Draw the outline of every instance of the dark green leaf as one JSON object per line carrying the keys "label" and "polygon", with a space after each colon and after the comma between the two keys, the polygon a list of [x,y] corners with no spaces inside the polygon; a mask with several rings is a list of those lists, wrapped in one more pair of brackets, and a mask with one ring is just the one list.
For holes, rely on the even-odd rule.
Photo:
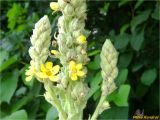
{"label": "dark green leaf", "polygon": [[119,1],[118,7],[119,6],[120,7],[128,3],[130,1],[126,0],[123,0]]}
{"label": "dark green leaf", "polygon": [[100,12],[101,14],[106,16],[108,12],[110,4],[111,3],[105,3],[103,8],[100,9]]}
{"label": "dark green leaf", "polygon": [[94,70],[96,70],[100,68],[100,55],[99,54],[95,56],[94,61],[91,62],[87,65],[89,69]]}
{"label": "dark green leaf", "polygon": [[145,70],[141,77],[141,81],[143,84],[148,86],[152,84],[156,78],[157,76],[157,72],[155,68],[151,69]]}
{"label": "dark green leaf", "polygon": [[131,45],[134,50],[139,51],[141,47],[144,40],[144,31],[143,29],[140,33],[136,34],[136,33],[132,35],[131,40]]}
{"label": "dark green leaf", "polygon": [[99,120],[107,120],[105,119],[112,120],[127,120],[128,118],[129,107],[121,107],[111,106],[111,108],[105,111],[100,115]]}
{"label": "dark green leaf", "polygon": [[153,16],[151,17],[157,20],[160,20],[160,6],[158,5],[156,5],[156,7],[154,11],[151,16]]}
{"label": "dark green leaf", "polygon": [[128,34],[124,33],[125,34],[121,34],[116,37],[115,36],[115,40],[114,45],[116,49],[121,49],[127,47],[128,43],[129,43],[130,37]]}
{"label": "dark green leaf", "polygon": [[121,55],[120,54],[118,65],[120,68],[126,68],[130,63],[132,59],[133,55],[133,53],[129,52],[131,53],[125,53]]}
{"label": "dark green leaf", "polygon": [[102,81],[101,71],[100,73],[99,71],[91,81],[90,84],[91,86],[95,86],[99,85]]}
{"label": "dark green leaf", "polygon": [[99,84],[103,81],[102,80],[101,72],[98,72],[95,77],[96,78],[94,78],[90,81],[90,85],[91,87],[90,91],[88,95],[88,99],[89,98],[100,88]]}
{"label": "dark green leaf", "polygon": [[151,11],[150,10],[146,10],[142,12],[138,15],[133,18],[131,22],[131,30],[134,31],[137,26],[147,20],[149,16]]}
{"label": "dark green leaf", "polygon": [[142,68],[144,64],[142,63],[138,63],[134,64],[134,65],[132,69],[132,72],[136,72],[137,71],[141,68]]}
{"label": "dark green leaf", "polygon": [[139,7],[141,6],[144,1],[145,0],[139,0],[141,1],[137,1],[136,4],[134,8],[135,10]]}
{"label": "dark green leaf", "polygon": [[148,86],[144,85],[141,83],[139,83],[136,89],[136,98],[140,99],[141,98],[146,94],[149,88]]}
{"label": "dark green leaf", "polygon": [[18,58],[17,55],[11,57],[3,63],[0,67],[0,72],[1,72],[6,69],[12,64],[16,62]]}
{"label": "dark green leaf", "polygon": [[131,26],[128,24],[126,24],[122,26],[120,30],[120,34],[124,34],[124,32]]}
{"label": "dark green leaf", "polygon": [[13,71],[11,72],[13,73],[9,73],[6,75],[5,76],[2,80],[1,83],[0,97],[1,95],[0,100],[1,101],[5,101],[9,103],[11,98],[13,95],[16,89],[18,80],[19,72],[17,69]]}
{"label": "dark green leaf", "polygon": [[128,74],[128,69],[121,69],[119,72],[119,73],[115,81],[116,81],[116,85],[118,85],[118,86],[122,84],[126,81]]}

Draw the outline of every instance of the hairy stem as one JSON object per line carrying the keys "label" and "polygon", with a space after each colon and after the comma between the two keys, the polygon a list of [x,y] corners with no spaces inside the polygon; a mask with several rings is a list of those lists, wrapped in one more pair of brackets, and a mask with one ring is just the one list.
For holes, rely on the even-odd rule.
{"label": "hairy stem", "polygon": [[102,95],[101,96],[101,97],[97,106],[90,120],[96,120],[99,114],[100,110],[100,109],[102,105],[105,100],[106,96]]}
{"label": "hairy stem", "polygon": [[49,93],[51,96],[53,100],[53,101],[52,105],[56,107],[61,116],[63,120],[67,120],[67,116],[62,107],[58,99],[57,98],[57,97],[54,91],[51,87],[49,81],[46,81],[44,84],[46,91],[49,92]]}

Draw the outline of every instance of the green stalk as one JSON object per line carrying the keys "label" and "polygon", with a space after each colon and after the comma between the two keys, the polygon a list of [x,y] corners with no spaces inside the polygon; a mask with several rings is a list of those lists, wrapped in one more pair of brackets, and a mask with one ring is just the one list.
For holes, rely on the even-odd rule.
{"label": "green stalk", "polygon": [[106,96],[103,95],[102,94],[99,102],[90,120],[96,120],[99,114],[101,107],[105,100]]}
{"label": "green stalk", "polygon": [[53,101],[52,105],[56,107],[61,116],[63,120],[67,120],[67,116],[63,109],[62,108],[62,107],[58,99],[57,98],[57,97],[54,91],[50,86],[50,85],[49,81],[45,81],[47,82],[44,82],[44,85],[47,92],[49,92],[49,93],[51,96]]}

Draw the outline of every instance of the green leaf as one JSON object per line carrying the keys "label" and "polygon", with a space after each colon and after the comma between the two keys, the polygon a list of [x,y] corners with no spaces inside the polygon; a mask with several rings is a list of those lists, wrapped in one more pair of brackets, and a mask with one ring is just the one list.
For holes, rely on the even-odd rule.
{"label": "green leaf", "polygon": [[107,15],[109,9],[110,3],[105,3],[103,7],[101,8],[100,9],[100,14],[101,14],[105,16]]}
{"label": "green leaf", "polygon": [[46,120],[56,120],[54,119],[58,118],[58,113],[56,109],[57,108],[51,107],[48,111],[46,116]]}
{"label": "green leaf", "polygon": [[27,95],[17,101],[15,101],[12,105],[12,110],[11,108],[12,113],[14,111],[16,111],[21,108],[25,105],[27,104],[41,93],[39,93],[41,89],[41,84],[36,81],[35,80],[33,87],[32,86],[30,90],[27,94]]}
{"label": "green leaf", "polygon": [[133,18],[131,22],[131,31],[134,31],[136,27],[148,19],[149,16],[151,11],[150,10],[146,10],[142,12],[138,15]]}
{"label": "green leaf", "polygon": [[128,97],[130,90],[130,85],[121,85],[119,89],[117,94],[116,95],[115,99],[113,100],[116,105],[119,106],[128,106]]}
{"label": "green leaf", "polygon": [[118,4],[119,8],[120,7],[128,3],[130,1],[126,0],[121,0]]}
{"label": "green leaf", "polygon": [[[11,30],[13,30],[15,27],[17,22],[18,24],[19,20],[17,20],[19,16],[20,16],[24,13],[26,12],[24,8],[20,6],[22,5],[14,3],[12,7],[11,7],[7,13],[8,23],[7,27]],[[22,17],[20,17],[21,22],[22,21]]]}
{"label": "green leaf", "polygon": [[88,54],[88,56],[92,56],[96,55],[100,53],[100,50],[93,50],[95,51],[90,51]]}
{"label": "green leaf", "polygon": [[133,57],[133,53],[131,52],[127,53],[125,53],[121,55],[120,55],[118,64],[119,68],[126,68],[130,63]]}
{"label": "green leaf", "polygon": [[144,71],[141,77],[141,82],[145,85],[150,86],[155,80],[157,76],[157,72],[155,68],[151,69],[149,69]]}
{"label": "green leaf", "polygon": [[11,57],[7,60],[1,65],[0,66],[0,72],[1,72],[6,69],[12,64],[16,62],[18,58],[17,55],[15,55]]}
{"label": "green leaf", "polygon": [[124,34],[124,33],[130,26],[130,24],[126,24],[122,26],[120,30],[120,34]]}
{"label": "green leaf", "polygon": [[4,118],[1,120],[28,120],[26,111],[24,110],[20,110],[18,111],[17,111],[11,114],[11,115]]}
{"label": "green leaf", "polygon": [[16,96],[24,95],[26,92],[27,88],[22,86],[22,87],[19,88],[15,93]]}
{"label": "green leaf", "polygon": [[136,98],[139,99],[143,97],[148,91],[149,87],[145,85],[144,85],[141,83],[139,83],[136,89],[136,93],[135,91],[136,95]]}
{"label": "green leaf", "polygon": [[90,83],[91,88],[89,94],[88,93],[88,98],[89,98],[100,88],[99,84],[103,81],[102,80],[101,72],[98,72],[95,77],[95,78],[92,79]]}
{"label": "green leaf", "polygon": [[28,96],[25,96],[17,101],[12,105],[11,111],[14,112],[21,108],[29,102],[32,98],[31,97],[27,95]]}
{"label": "green leaf", "polygon": [[96,86],[100,84],[101,83],[103,78],[102,77],[101,72],[98,72],[92,80],[91,80],[90,84],[91,88],[92,86]]}
{"label": "green leaf", "polygon": [[128,34],[124,33],[125,34],[121,34],[115,37],[115,40],[114,45],[116,49],[121,49],[127,47],[128,43],[129,43],[130,37]]}
{"label": "green leaf", "polygon": [[19,72],[17,69],[15,70],[10,73],[6,74],[3,78],[1,82],[1,87],[0,94],[1,98],[0,96],[0,101],[5,101],[9,103],[11,98],[13,95],[16,89],[18,80]]}
{"label": "green leaf", "polygon": [[160,12],[160,6],[158,5],[156,5],[156,7],[154,11],[151,16],[153,17],[151,18],[154,18],[156,20],[160,20],[160,15],[159,10]]}
{"label": "green leaf", "polygon": [[134,8],[135,10],[139,7],[141,6],[144,1],[145,0],[139,0],[141,1],[137,1],[136,4]]}
{"label": "green leaf", "polygon": [[39,111],[40,101],[40,99],[36,100],[32,103],[32,110],[28,111],[28,118],[31,120],[35,120],[37,116],[37,112]]}
{"label": "green leaf", "polygon": [[94,93],[93,98],[94,102],[95,101],[99,98],[100,98],[101,94],[101,90],[99,89]]}
{"label": "green leaf", "polygon": [[128,74],[128,69],[124,68],[126,69],[122,69],[120,70],[118,75],[115,81],[116,81],[116,85],[118,85],[118,86],[122,84],[126,81]]}
{"label": "green leaf", "polygon": [[120,107],[112,106],[110,109],[106,110],[100,115],[99,120],[107,120],[105,119],[112,120],[128,120],[129,107]]}
{"label": "green leaf", "polygon": [[8,52],[4,50],[0,50],[0,67],[2,65],[4,61],[8,59],[9,55],[9,53]]}
{"label": "green leaf", "polygon": [[91,62],[87,65],[89,69],[94,70],[100,69],[100,55],[99,54],[95,56],[94,61]]}
{"label": "green leaf", "polygon": [[141,32],[137,34],[135,33],[132,35],[131,40],[131,45],[134,50],[139,51],[141,47],[144,40],[144,30],[141,31]]}
{"label": "green leaf", "polygon": [[141,68],[142,68],[144,64],[142,63],[135,63],[132,68],[132,72],[136,72],[137,71]]}
{"label": "green leaf", "polygon": [[47,113],[47,112],[49,109],[49,107],[50,109],[52,105],[50,104],[43,98],[42,100],[41,98],[40,105],[41,103],[40,107],[41,109]]}

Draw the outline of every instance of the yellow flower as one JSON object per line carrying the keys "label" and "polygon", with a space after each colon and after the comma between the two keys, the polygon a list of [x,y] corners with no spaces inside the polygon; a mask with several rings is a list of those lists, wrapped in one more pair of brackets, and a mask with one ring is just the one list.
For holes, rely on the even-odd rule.
{"label": "yellow flower", "polygon": [[59,77],[56,75],[59,71],[60,70],[60,66],[58,65],[53,66],[53,63],[52,62],[48,62],[44,65],[43,63],[41,66],[41,71],[36,73],[37,77],[44,79],[48,79],[52,81],[58,81]]}
{"label": "yellow flower", "polygon": [[28,76],[24,79],[27,81],[30,81],[32,79],[36,72],[35,66],[33,61],[31,61],[31,65],[30,65],[28,70],[26,70],[25,75]]}
{"label": "yellow flower", "polygon": [[58,3],[56,2],[51,2],[50,4],[50,8],[55,11],[58,11],[59,9]]}
{"label": "yellow flower", "polygon": [[59,52],[56,50],[51,50],[51,53],[54,55],[59,55]]}
{"label": "yellow flower", "polygon": [[75,81],[76,80],[78,79],[78,75],[80,77],[83,77],[85,74],[83,70],[82,72],[82,63],[80,63],[76,64],[75,61],[70,61],[69,66],[70,74],[70,78]]}
{"label": "yellow flower", "polygon": [[84,35],[80,35],[77,39],[77,41],[79,44],[83,44],[87,42],[86,37]]}

